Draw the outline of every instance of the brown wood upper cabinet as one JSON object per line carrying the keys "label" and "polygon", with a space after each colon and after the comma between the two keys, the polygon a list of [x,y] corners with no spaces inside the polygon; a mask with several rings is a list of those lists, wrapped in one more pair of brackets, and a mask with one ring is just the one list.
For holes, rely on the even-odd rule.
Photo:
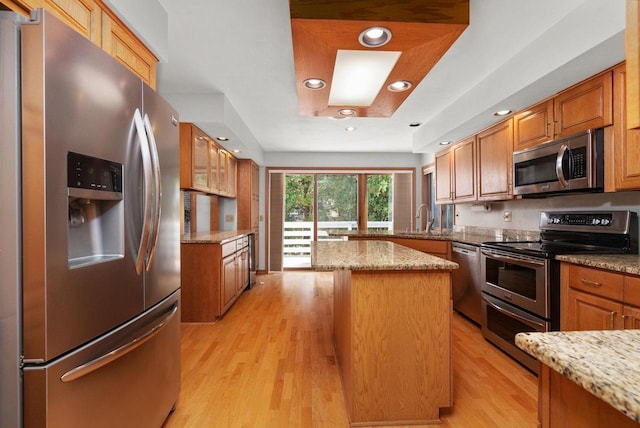
{"label": "brown wood upper cabinet", "polygon": [[513,198],[512,182],[513,158],[513,118],[510,118],[483,131],[476,136],[477,146],[478,201],[504,200]]}
{"label": "brown wood upper cabinet", "polygon": [[51,12],[64,22],[107,52],[144,80],[148,85],[155,89],[156,85],[156,66],[158,59],[113,13],[102,1],[96,0],[0,0],[4,4],[14,11],[28,15],[32,10],[43,8]]}
{"label": "brown wood upper cabinet", "polygon": [[624,63],[613,69],[614,109],[614,123],[613,130],[614,134],[613,143],[613,161],[607,161],[607,167],[612,168],[614,176],[614,185],[616,190],[631,190],[640,189],[640,154],[640,129],[628,129],[627,120],[628,97],[630,96],[627,85],[629,80],[626,72],[630,63],[627,62],[626,67]]}
{"label": "brown wood upper cabinet", "polygon": [[553,97],[528,108],[514,116],[514,139],[513,150],[517,151],[553,140],[574,134],[588,129],[605,127],[613,124],[613,95],[612,72],[609,70],[565,90]]}
{"label": "brown wood upper cabinet", "polygon": [[435,185],[436,191],[435,199],[437,203],[442,204],[452,203],[454,195],[453,180],[453,156],[451,148],[448,148],[437,153],[435,157],[435,171],[436,181]]}
{"label": "brown wood upper cabinet", "polygon": [[626,106],[626,126],[630,129],[640,128],[640,6],[637,0],[627,0],[625,39],[626,63],[627,72],[626,77],[626,89],[627,93]]}
{"label": "brown wood upper cabinet", "polygon": [[476,169],[476,138],[472,136],[458,143],[452,148],[453,154],[453,180],[454,202],[468,202],[477,200],[477,189],[476,182],[477,178]]}
{"label": "brown wood upper cabinet", "polygon": [[229,152],[215,142],[211,137],[192,123],[181,122],[180,127],[180,188],[189,189],[227,197],[235,197],[237,185],[237,159]]}

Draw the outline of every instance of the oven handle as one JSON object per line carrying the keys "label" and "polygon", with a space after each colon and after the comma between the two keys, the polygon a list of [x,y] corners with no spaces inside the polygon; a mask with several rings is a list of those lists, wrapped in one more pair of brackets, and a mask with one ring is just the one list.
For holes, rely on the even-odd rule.
{"label": "oven handle", "polygon": [[492,258],[496,260],[503,261],[514,264],[518,264],[524,266],[535,268],[539,267],[543,267],[545,265],[544,261],[540,261],[529,259],[519,258],[503,255],[494,252],[484,251],[483,249],[482,253],[487,257]]}
{"label": "oven handle", "polygon": [[533,328],[537,331],[545,331],[546,327],[544,323],[541,323],[531,319],[522,316],[518,314],[514,313],[492,301],[485,296],[483,296],[483,299],[486,303],[499,312],[505,315],[515,319]]}

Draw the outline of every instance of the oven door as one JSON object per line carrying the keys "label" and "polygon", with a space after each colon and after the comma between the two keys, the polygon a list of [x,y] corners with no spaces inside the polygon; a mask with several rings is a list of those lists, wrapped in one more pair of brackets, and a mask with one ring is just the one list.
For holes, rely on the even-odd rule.
{"label": "oven door", "polygon": [[538,374],[539,364],[537,360],[519,348],[515,344],[515,337],[517,333],[524,332],[545,332],[551,330],[551,323],[519,309],[516,307],[493,297],[483,293],[482,304],[482,330],[483,336],[533,372]]}
{"label": "oven door", "polygon": [[483,279],[481,287],[483,292],[547,319],[551,318],[550,289],[550,261],[547,259],[523,255],[495,249],[482,248],[481,273]]}

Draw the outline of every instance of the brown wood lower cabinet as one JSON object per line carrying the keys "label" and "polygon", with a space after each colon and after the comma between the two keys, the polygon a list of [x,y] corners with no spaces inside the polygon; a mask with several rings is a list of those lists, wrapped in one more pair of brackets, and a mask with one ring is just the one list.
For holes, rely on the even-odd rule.
{"label": "brown wood lower cabinet", "polygon": [[580,266],[564,262],[561,266],[561,330],[597,330],[634,329],[640,327],[640,277],[588,267]]}
{"label": "brown wood lower cabinet", "polygon": [[222,243],[181,243],[181,276],[182,298],[182,322],[212,322],[222,316],[233,304],[249,284],[248,261],[248,237],[245,236]]}

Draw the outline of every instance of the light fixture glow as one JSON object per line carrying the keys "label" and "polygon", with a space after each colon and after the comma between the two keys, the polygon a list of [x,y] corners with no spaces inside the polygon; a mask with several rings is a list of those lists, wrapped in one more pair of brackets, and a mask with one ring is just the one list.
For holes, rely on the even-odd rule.
{"label": "light fixture glow", "polygon": [[235,153],[241,153],[241,150],[237,149],[233,149],[232,152]]}
{"label": "light fixture glow", "polygon": [[345,130],[349,132],[356,131],[354,130],[358,129],[352,126],[348,126],[350,127],[346,127]]}
{"label": "light fixture glow", "polygon": [[384,45],[390,41],[392,36],[391,32],[388,28],[384,27],[370,27],[361,32],[358,39],[361,44],[366,47],[379,47]]}
{"label": "light fixture glow", "polygon": [[337,52],[328,104],[332,106],[370,106],[374,101],[400,56],[402,52],[392,51],[337,50]]}
{"label": "light fixture glow", "polygon": [[413,122],[408,125],[411,127],[418,127],[422,124],[419,122]]}
{"label": "light fixture glow", "polygon": [[228,137],[220,136],[215,138],[217,139],[215,140],[222,141],[228,141],[229,139]]}
{"label": "light fixture glow", "polygon": [[505,110],[500,110],[494,113],[495,116],[505,116],[511,113],[512,111],[513,110],[503,109]]}
{"label": "light fixture glow", "polygon": [[352,109],[341,109],[337,112],[342,116],[354,116],[357,112],[356,110]]}
{"label": "light fixture glow", "polygon": [[326,82],[324,80],[317,78],[310,78],[303,81],[303,85],[308,89],[314,90],[318,90],[323,88],[326,86]]}
{"label": "light fixture glow", "polygon": [[411,88],[412,84],[410,82],[406,81],[397,81],[388,85],[387,89],[393,92],[402,92],[407,90]]}
{"label": "light fixture glow", "polygon": [[451,143],[451,141],[441,141],[439,144],[444,146],[452,144]]}

